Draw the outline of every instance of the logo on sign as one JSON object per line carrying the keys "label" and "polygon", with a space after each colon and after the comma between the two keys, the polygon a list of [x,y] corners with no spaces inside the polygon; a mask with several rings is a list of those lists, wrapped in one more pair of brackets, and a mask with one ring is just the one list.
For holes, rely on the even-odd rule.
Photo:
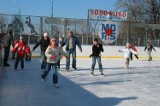
{"label": "logo on sign", "polygon": [[118,36],[118,24],[116,22],[106,21],[107,22],[104,22],[100,25],[99,30],[99,36],[104,43],[109,44],[114,42],[114,40],[115,42]]}

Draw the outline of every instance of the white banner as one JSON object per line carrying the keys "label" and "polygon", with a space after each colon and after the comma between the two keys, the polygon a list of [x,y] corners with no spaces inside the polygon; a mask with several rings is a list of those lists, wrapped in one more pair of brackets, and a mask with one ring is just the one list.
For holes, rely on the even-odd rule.
{"label": "white banner", "polygon": [[89,10],[89,19],[94,20],[104,20],[102,21],[107,20],[115,20],[122,21],[127,20],[127,12],[117,12],[113,11],[103,10],[91,9],[93,10]]}
{"label": "white banner", "polygon": [[99,36],[102,41],[106,44],[108,44],[112,43],[117,40],[117,38],[119,34],[119,29],[118,31],[119,24],[116,22],[108,21],[106,21],[102,23],[99,28]]}

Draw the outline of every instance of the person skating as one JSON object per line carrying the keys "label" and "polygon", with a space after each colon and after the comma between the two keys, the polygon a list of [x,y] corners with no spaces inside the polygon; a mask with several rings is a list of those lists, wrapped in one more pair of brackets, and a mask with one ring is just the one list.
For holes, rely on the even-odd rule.
{"label": "person skating", "polygon": [[59,87],[58,83],[57,68],[57,63],[61,57],[61,55],[63,55],[67,57],[68,57],[68,54],[64,52],[61,48],[57,46],[57,40],[54,38],[53,37],[50,41],[50,45],[51,43],[50,47],[49,45],[45,52],[45,54],[47,58],[47,64],[48,62],[47,66],[48,66],[46,71],[44,71],[44,72],[41,76],[43,81],[44,80],[45,80],[47,75],[51,69],[51,67],[54,72],[53,75],[53,83],[55,87]]}
{"label": "person skating", "polygon": [[24,67],[24,58],[26,53],[29,53],[29,49],[26,45],[23,40],[23,36],[22,38],[21,36],[19,42],[14,46],[16,47],[14,47],[12,52],[14,53],[18,53],[16,55],[16,59],[14,67],[15,69],[16,70],[20,60],[21,64],[21,68],[23,71]]}
{"label": "person skating", "polygon": [[128,43],[127,42],[125,49],[121,50],[119,50],[119,52],[123,52],[124,53],[124,57],[126,61],[125,62],[125,68],[129,69],[130,59],[131,53],[136,54],[137,56],[137,52],[136,52],[130,48],[130,44]]}
{"label": "person skating", "polygon": [[[137,48],[132,44],[129,45],[131,49],[138,53],[137,50]],[[134,54],[134,56],[137,58],[135,59],[139,59],[138,54]],[[133,54],[131,52],[131,57],[130,57],[132,61],[133,59]]]}
{"label": "person skating", "polygon": [[4,56],[3,65],[6,66],[10,66],[10,64],[8,62],[9,55],[10,51],[10,47],[12,43],[13,45],[13,35],[11,29],[8,34],[3,37],[2,41],[4,49]]}
{"label": "person skating", "polygon": [[62,43],[61,47],[64,47],[62,46],[66,45],[66,50],[69,55],[69,58],[67,58],[66,63],[66,70],[69,71],[70,65],[70,55],[72,54],[73,61],[72,62],[72,68],[74,68],[74,70],[77,70],[76,63],[76,44],[78,46],[81,52],[82,52],[81,44],[80,43],[77,37],[75,36],[74,35],[72,31],[71,31],[68,33],[69,37],[65,39],[66,40]]}
{"label": "person skating", "polygon": [[152,56],[151,55],[152,49],[156,52],[155,48],[153,46],[150,42],[147,42],[147,44],[144,50],[145,52],[147,48],[148,56],[148,61],[152,61]]}
{"label": "person skating", "polygon": [[37,44],[36,43],[34,47],[33,48],[33,52],[40,44],[41,54],[42,60],[41,69],[45,71],[46,67],[46,60],[45,51],[50,43],[50,38],[49,40],[48,34],[49,33],[45,32],[42,37]]}
{"label": "person skating", "polygon": [[91,74],[94,75],[94,70],[96,63],[96,59],[98,61],[99,69],[99,70],[102,76],[103,74],[103,70],[101,60],[101,52],[105,51],[103,49],[103,48],[102,44],[100,44],[98,43],[98,39],[94,39],[92,49],[92,54],[89,56],[92,57],[92,63],[91,70]]}

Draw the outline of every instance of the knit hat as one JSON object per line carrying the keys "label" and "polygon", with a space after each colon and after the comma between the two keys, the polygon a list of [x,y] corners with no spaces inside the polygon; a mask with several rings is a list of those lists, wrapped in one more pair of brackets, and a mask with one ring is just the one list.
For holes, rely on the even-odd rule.
{"label": "knit hat", "polygon": [[43,35],[43,37],[48,37],[48,33],[46,31]]}
{"label": "knit hat", "polygon": [[51,38],[50,41],[50,43],[54,41],[57,42],[56,38]]}
{"label": "knit hat", "polygon": [[23,40],[23,37],[21,35],[20,40]]}

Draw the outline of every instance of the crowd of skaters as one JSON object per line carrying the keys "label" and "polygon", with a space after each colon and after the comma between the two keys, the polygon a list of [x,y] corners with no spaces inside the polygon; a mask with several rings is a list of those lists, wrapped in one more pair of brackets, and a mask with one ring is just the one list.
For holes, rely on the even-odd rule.
{"label": "crowd of skaters", "polygon": [[[45,81],[47,76],[51,69],[54,71],[53,76],[53,83],[55,87],[59,87],[58,82],[58,76],[57,72],[59,68],[60,70],[60,61],[63,55],[64,56],[66,57],[66,71],[69,71],[70,69],[70,59],[72,54],[72,67],[75,71],[77,70],[76,61],[76,47],[77,45],[79,49],[81,53],[82,52],[82,48],[80,43],[77,37],[75,36],[74,35],[72,31],[68,31],[68,36],[64,41],[59,44],[56,38],[49,38],[48,33],[46,32],[42,35],[41,39],[36,43],[32,49],[33,52],[38,46],[40,46],[41,52],[41,57],[42,61],[41,66],[42,73],[41,77],[43,81]],[[13,46],[12,54],[12,59],[15,59],[15,63],[14,68],[16,70],[20,60],[21,64],[21,66],[20,64],[22,71],[24,68],[24,58],[27,60],[31,60],[31,52],[30,48],[24,41],[23,37],[20,37],[18,41],[14,42],[13,40],[13,36],[12,31],[9,31],[8,34],[3,37],[2,42],[1,44],[0,42],[0,53],[2,53],[2,48],[4,48],[4,55],[3,64],[2,61],[2,54],[0,54],[0,60],[1,60],[0,64],[2,64],[7,67],[11,65],[8,63],[8,59],[11,45]],[[101,52],[103,52],[104,51],[102,43],[101,45],[96,37],[93,41],[92,52],[92,53],[89,57],[93,58],[92,59],[91,71],[91,75],[94,75],[94,70],[96,62],[97,61],[98,63],[100,74],[103,75],[103,70],[101,58]],[[130,60],[133,60],[132,55],[135,55],[136,58],[139,59],[137,50],[135,46],[129,43],[128,42],[124,48],[124,49],[118,51],[121,52],[124,54],[125,62],[125,68],[127,68],[128,70],[129,66]],[[147,42],[147,44],[144,50],[145,52],[147,49],[148,55],[148,61],[151,61],[152,59],[151,54],[152,50],[156,51],[153,46],[150,42]],[[65,52],[62,49],[64,45],[66,45]]]}

